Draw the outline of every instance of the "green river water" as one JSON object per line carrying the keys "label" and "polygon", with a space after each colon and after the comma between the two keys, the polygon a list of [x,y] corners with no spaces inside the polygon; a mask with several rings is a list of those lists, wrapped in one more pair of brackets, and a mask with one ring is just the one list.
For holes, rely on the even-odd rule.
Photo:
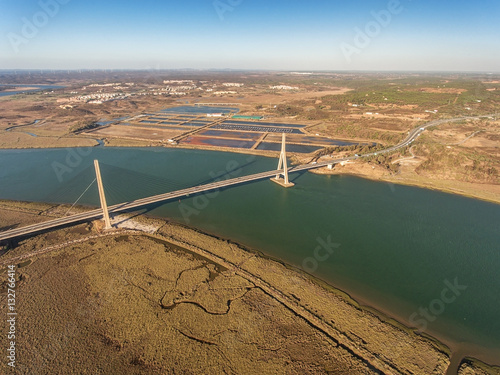
{"label": "green river water", "polygon": [[[232,240],[303,269],[407,324],[439,338],[457,350],[500,365],[500,225],[500,205],[418,188],[375,182],[348,176],[327,176],[305,173],[290,175],[296,185],[288,190],[266,180],[145,208],[143,212],[171,219]],[[232,153],[154,148],[144,149],[106,148],[98,147],[89,149],[12,150],[0,151],[0,199],[61,202],[73,203],[93,180],[93,159],[99,159],[109,205],[116,203],[213,181],[216,177],[228,178],[275,169],[278,160]],[[78,203],[96,205],[98,200],[97,190],[94,184]]]}

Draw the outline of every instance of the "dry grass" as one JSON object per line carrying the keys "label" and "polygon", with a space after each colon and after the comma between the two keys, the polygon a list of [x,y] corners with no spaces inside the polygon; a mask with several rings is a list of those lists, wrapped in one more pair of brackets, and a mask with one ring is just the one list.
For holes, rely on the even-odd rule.
{"label": "dry grass", "polygon": [[89,147],[99,145],[95,140],[85,138],[64,136],[60,137],[53,136],[53,137],[42,136],[38,137],[34,137],[20,131],[9,131],[11,132],[0,131],[0,148],[32,148],[71,147]]}

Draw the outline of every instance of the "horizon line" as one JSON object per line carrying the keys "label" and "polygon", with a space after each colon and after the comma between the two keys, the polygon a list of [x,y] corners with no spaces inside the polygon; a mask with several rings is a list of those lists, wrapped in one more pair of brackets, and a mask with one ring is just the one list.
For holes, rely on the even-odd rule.
{"label": "horizon line", "polygon": [[0,68],[0,72],[116,72],[149,72],[153,71],[160,72],[186,71],[191,72],[279,72],[307,74],[322,73],[418,73],[473,74],[500,74],[500,71],[482,70],[403,70],[382,70],[360,69],[350,69],[328,70],[320,69],[316,70],[312,69],[263,69],[255,68],[251,69],[239,68],[169,68],[155,69],[133,68],[59,68],[55,69],[51,68]]}

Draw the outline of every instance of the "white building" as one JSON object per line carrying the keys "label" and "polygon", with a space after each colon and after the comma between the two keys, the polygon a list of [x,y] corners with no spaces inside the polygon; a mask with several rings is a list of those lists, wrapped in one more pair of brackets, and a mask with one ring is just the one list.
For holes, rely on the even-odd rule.
{"label": "white building", "polygon": [[245,85],[242,83],[224,83],[221,85],[228,87],[241,87]]}
{"label": "white building", "polygon": [[299,87],[295,87],[283,85],[279,85],[275,86],[270,86],[271,89],[276,90],[299,90]]}

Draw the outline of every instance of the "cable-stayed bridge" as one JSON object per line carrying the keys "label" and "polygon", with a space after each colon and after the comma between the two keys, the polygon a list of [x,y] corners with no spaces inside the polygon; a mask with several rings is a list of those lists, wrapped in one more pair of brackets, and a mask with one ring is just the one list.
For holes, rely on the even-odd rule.
{"label": "cable-stayed bridge", "polygon": [[170,192],[133,200],[118,204],[107,206],[100,176],[98,163],[96,160],[96,180],[98,181],[101,204],[101,208],[32,225],[0,232],[0,241],[32,235],[47,230],[100,218],[104,218],[107,228],[110,227],[108,215],[130,210],[157,203],[181,198],[192,195],[269,178],[286,188],[294,185],[288,181],[288,174],[306,171],[364,157],[391,152],[404,147],[412,143],[426,128],[444,123],[497,115],[490,115],[438,120],[426,124],[409,132],[406,138],[400,143],[384,150],[357,156],[331,160],[313,164],[308,164],[287,168],[285,144],[285,137],[283,133],[282,149],[277,170],[267,171],[221,181],[198,185],[193,187],[183,188]]}

